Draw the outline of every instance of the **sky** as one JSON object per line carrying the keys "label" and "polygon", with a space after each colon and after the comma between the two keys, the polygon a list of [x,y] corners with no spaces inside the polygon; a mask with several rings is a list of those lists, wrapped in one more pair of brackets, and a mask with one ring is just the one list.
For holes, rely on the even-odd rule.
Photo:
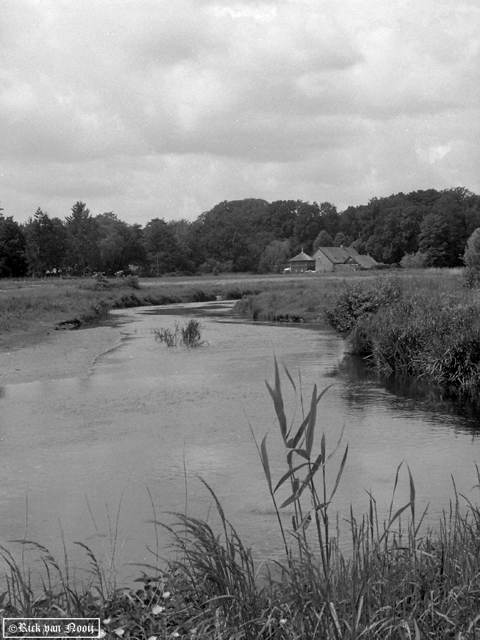
{"label": "sky", "polygon": [[480,0],[133,0],[0,0],[0,203],[4,214],[24,223],[38,208],[63,220],[77,200],[85,202],[93,215],[113,210],[122,221],[144,225],[153,218],[193,220],[222,201],[256,197],[271,201],[289,199],[335,204],[340,212],[350,205],[366,204],[372,198],[421,189],[463,187],[480,194]]}

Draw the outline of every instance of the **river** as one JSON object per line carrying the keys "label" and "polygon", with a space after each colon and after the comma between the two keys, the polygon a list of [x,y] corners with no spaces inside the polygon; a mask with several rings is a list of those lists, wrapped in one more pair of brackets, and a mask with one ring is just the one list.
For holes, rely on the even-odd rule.
{"label": "river", "polygon": [[[156,556],[171,557],[171,535],[151,521],[172,522],[171,512],[181,512],[217,523],[210,495],[198,478],[203,478],[214,489],[227,515],[257,559],[276,557],[282,552],[278,529],[252,432],[259,443],[266,432],[273,476],[277,479],[286,471],[275,412],[264,381],[273,382],[275,356],[280,364],[287,416],[298,425],[302,415],[301,396],[308,407],[314,383],[321,389],[332,385],[319,404],[316,446],[325,432],[327,449],[333,449],[344,431],[339,449],[328,465],[327,481],[333,484],[346,444],[350,446],[345,470],[331,510],[343,530],[341,542],[348,553],[348,524],[350,504],[359,516],[367,509],[369,491],[375,498],[382,518],[388,511],[397,467],[403,463],[395,505],[407,503],[409,494],[407,463],[415,481],[418,513],[428,506],[426,522],[434,527],[453,495],[452,475],[458,491],[474,502],[477,496],[475,464],[480,449],[476,418],[435,399],[386,388],[364,371],[344,364],[344,343],[334,332],[317,327],[253,323],[231,316],[229,303],[211,303],[115,311],[115,322],[121,323],[123,339],[119,345],[97,359],[86,377],[6,386],[0,388],[0,542],[19,557],[18,547],[8,541],[27,538],[43,545],[61,559],[65,542],[70,563],[87,567],[85,551],[72,542],[87,544],[106,567],[113,557],[118,575],[124,581],[139,575],[140,569],[129,564],[156,564]],[[185,322],[189,317],[201,317],[204,344],[198,348],[167,347],[154,339],[153,329]],[[296,384],[295,392],[282,368],[286,366]]]}

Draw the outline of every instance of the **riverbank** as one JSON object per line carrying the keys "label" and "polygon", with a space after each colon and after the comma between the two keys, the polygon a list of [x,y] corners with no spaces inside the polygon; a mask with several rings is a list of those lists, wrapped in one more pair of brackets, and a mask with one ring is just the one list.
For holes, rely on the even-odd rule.
{"label": "riverbank", "polygon": [[214,301],[218,298],[229,300],[239,299],[243,296],[271,288],[285,287],[285,280],[279,277],[238,276],[234,278],[164,278],[139,280],[135,278],[115,279],[50,279],[0,280],[0,351],[7,351],[47,340],[58,330],[75,329],[97,323],[107,317],[109,310],[143,306],[178,303]]}
{"label": "riverbank", "polygon": [[[203,277],[147,279],[139,281],[135,279],[96,280],[91,278],[64,280],[43,279],[7,280],[0,281],[0,384],[4,384],[80,376],[85,374],[96,356],[114,346],[120,339],[119,331],[108,327],[98,327],[99,322],[107,318],[109,310],[143,306],[212,301],[218,298],[225,300],[238,300],[246,296],[254,296],[262,292],[280,298],[285,290],[298,292],[306,299],[309,295],[301,294],[313,284],[308,276],[253,276],[236,274],[226,277]],[[301,316],[301,322],[318,316],[317,312]]]}
{"label": "riverbank", "polygon": [[236,304],[235,311],[254,320],[301,322],[322,320],[332,326],[347,340],[349,353],[360,356],[383,378],[420,380],[425,384],[437,387],[448,397],[459,397],[479,403],[480,399],[480,296],[478,290],[466,288],[461,270],[439,269],[412,271],[401,271],[357,277],[353,274],[341,280],[332,278],[312,279],[312,286],[301,289],[294,288],[282,291],[268,291],[245,297]]}
{"label": "riverbank", "polygon": [[10,334],[3,344],[3,348],[0,354],[0,385],[25,383],[79,377],[84,377],[98,356],[115,347],[121,340],[120,330],[114,326],[99,326],[91,328],[85,328],[72,331],[54,331],[43,329],[32,334],[16,333]]}

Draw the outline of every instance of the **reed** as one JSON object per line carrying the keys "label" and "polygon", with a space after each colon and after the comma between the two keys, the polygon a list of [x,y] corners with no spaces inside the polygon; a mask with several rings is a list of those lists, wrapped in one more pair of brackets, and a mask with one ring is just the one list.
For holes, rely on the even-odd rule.
{"label": "reed", "polygon": [[202,339],[201,333],[202,327],[201,323],[195,319],[189,319],[182,327],[179,322],[175,322],[173,329],[169,328],[157,328],[153,329],[154,338],[168,347],[185,346],[191,348],[195,348],[201,346],[206,343]]}

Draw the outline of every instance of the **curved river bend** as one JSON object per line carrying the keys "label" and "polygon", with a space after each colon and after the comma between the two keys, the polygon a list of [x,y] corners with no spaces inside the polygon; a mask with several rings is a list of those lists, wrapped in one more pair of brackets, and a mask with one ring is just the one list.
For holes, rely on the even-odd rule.
{"label": "curved river bend", "polygon": [[[452,474],[459,492],[476,501],[475,461],[479,452],[475,420],[420,401],[398,396],[384,389],[373,378],[344,375],[331,377],[344,355],[343,341],[326,329],[252,323],[228,316],[228,303],[135,309],[117,313],[124,337],[118,347],[99,357],[86,377],[6,386],[0,390],[0,545],[22,537],[43,544],[62,558],[62,539],[66,540],[70,561],[87,566],[86,554],[71,541],[86,543],[105,562],[114,549],[119,575],[127,580],[140,572],[126,563],[156,563],[147,547],[168,557],[169,535],[148,522],[155,519],[170,523],[169,512],[183,512],[215,522],[211,499],[197,476],[209,482],[245,543],[253,547],[256,558],[274,557],[281,550],[276,521],[250,427],[259,441],[267,431],[273,477],[279,479],[285,470],[275,414],[264,381],[273,381],[273,355],[288,368],[308,405],[314,383],[321,389],[333,383],[319,405],[316,444],[324,431],[328,448],[332,450],[344,428],[342,445],[332,460],[330,479],[335,475],[345,444],[349,444],[349,457],[331,512],[348,519],[351,503],[359,516],[365,512],[371,491],[383,515],[390,502],[396,469],[402,461],[407,462],[415,480],[419,510],[429,504],[428,519],[434,526],[453,495]],[[168,327],[200,314],[206,344],[198,349],[170,348],[153,340],[153,328]],[[288,417],[300,420],[301,406],[285,375],[282,379]],[[397,506],[409,501],[406,468],[401,476]],[[348,547],[348,535],[341,543]]]}

